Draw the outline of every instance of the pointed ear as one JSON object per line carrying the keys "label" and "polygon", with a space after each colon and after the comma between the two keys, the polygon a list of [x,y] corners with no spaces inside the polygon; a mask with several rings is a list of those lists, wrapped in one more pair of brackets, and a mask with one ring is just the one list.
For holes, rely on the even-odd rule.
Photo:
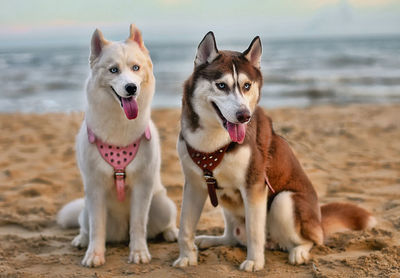
{"label": "pointed ear", "polygon": [[104,46],[110,44],[110,42],[105,39],[102,33],[99,29],[96,29],[92,36],[91,42],[91,46],[90,61],[90,65],[92,66],[94,62],[100,55]]}
{"label": "pointed ear", "polygon": [[260,68],[261,57],[262,53],[262,47],[260,38],[258,36],[253,39],[248,48],[248,49],[243,52],[244,57],[254,66],[258,68]]}
{"label": "pointed ear", "polygon": [[126,41],[136,42],[143,50],[146,50],[142,37],[140,30],[133,24],[131,24],[130,27],[130,34],[127,40]]}
{"label": "pointed ear", "polygon": [[205,36],[199,45],[194,63],[196,68],[197,67],[206,63],[210,63],[219,55],[215,39],[213,32],[209,31]]}

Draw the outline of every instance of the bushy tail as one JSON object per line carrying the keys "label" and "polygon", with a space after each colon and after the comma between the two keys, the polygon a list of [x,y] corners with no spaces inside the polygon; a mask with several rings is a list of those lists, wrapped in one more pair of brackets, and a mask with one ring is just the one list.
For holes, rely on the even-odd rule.
{"label": "bushy tail", "polygon": [[84,204],[84,200],[85,199],[82,198],[72,201],[64,206],[59,212],[57,218],[57,222],[61,227],[66,228],[74,228],[79,227],[79,222],[78,220],[80,212],[83,210]]}
{"label": "bushy tail", "polygon": [[322,222],[322,226],[324,233],[325,237],[333,233],[342,231],[351,230],[360,230],[372,228],[377,222],[375,218],[367,211],[364,209],[352,204],[342,203],[332,203],[321,206]]}

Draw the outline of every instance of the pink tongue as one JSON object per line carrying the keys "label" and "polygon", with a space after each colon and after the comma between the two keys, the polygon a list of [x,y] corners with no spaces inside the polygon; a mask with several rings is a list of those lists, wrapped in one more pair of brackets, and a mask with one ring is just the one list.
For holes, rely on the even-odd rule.
{"label": "pink tongue", "polygon": [[245,137],[247,124],[238,124],[230,123],[228,120],[227,125],[227,129],[231,139],[234,142],[238,142],[239,144],[243,143]]}
{"label": "pink tongue", "polygon": [[138,107],[137,103],[135,99],[131,97],[127,98],[122,98],[122,105],[127,118],[130,120],[136,118],[138,114]]}

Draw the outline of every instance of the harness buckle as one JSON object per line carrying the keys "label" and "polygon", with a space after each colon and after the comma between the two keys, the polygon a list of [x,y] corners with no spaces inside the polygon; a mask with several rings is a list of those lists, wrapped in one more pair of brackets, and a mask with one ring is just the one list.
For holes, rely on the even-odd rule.
{"label": "harness buckle", "polygon": [[213,186],[216,189],[221,189],[218,185],[216,178],[214,177],[212,172],[208,171],[204,171],[203,176],[207,185]]}
{"label": "harness buckle", "polygon": [[117,170],[119,169],[115,170],[114,175],[116,179],[125,179],[125,177],[126,175],[124,170]]}
{"label": "harness buckle", "polygon": [[204,176],[205,180],[207,184],[216,185],[216,183],[217,183],[215,178],[214,177],[206,176],[208,177]]}

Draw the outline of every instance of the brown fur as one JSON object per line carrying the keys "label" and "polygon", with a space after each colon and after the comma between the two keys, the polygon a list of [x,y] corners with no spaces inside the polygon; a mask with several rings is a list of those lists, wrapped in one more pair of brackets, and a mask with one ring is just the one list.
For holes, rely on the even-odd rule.
{"label": "brown fur", "polygon": [[371,214],[364,210],[352,204],[336,203],[329,204],[324,206],[320,209],[316,192],[290,147],[286,141],[274,132],[270,118],[263,113],[262,109],[258,107],[255,112],[251,121],[248,126],[244,144],[249,145],[252,151],[252,155],[247,174],[247,186],[252,187],[250,191],[256,191],[260,190],[259,185],[264,177],[264,173],[266,173],[273,188],[275,193],[269,192],[268,199],[268,208],[271,205],[276,195],[283,191],[290,191],[295,193],[292,196],[294,207],[296,226],[299,234],[305,239],[311,240],[316,244],[322,244],[324,237],[331,233],[345,228],[353,230],[359,230],[367,228]]}
{"label": "brown fur", "polygon": [[346,203],[332,203],[321,206],[322,220],[322,227],[326,236],[337,231],[342,230],[348,229],[355,230],[362,230],[367,228],[370,223],[371,218],[371,214],[367,211],[355,205]]}
{"label": "brown fur", "polygon": [[243,206],[243,200],[239,190],[236,190],[234,193],[236,194],[232,197],[229,196],[225,194],[221,195],[220,199],[221,205],[229,209],[234,210],[238,208]]}
{"label": "brown fur", "polygon": [[[251,120],[247,125],[246,136],[242,145],[251,147],[251,156],[246,178],[247,188],[251,202],[256,202],[266,189],[264,177],[266,174],[275,192],[268,192],[268,210],[278,193],[285,191],[290,191],[294,193],[292,197],[294,205],[295,225],[300,236],[317,244],[323,244],[324,235],[334,230],[334,226],[358,230],[366,227],[369,220],[370,214],[354,205],[346,204],[332,204],[324,206],[320,209],[316,192],[286,140],[274,132],[271,119],[265,115],[261,107],[255,107]],[[232,63],[236,68],[238,73],[243,72],[247,74],[251,80],[256,81],[261,92],[263,80],[260,70],[249,63],[242,53],[230,51],[219,51],[218,57],[210,64],[206,63],[197,67],[184,85],[184,91],[182,105],[182,118],[189,119],[191,131],[195,131],[198,128],[202,128],[199,123],[199,116],[195,113],[190,100],[195,89],[196,81],[201,78],[209,80],[219,79],[223,74],[232,73]],[[226,195],[221,195],[221,204],[227,207],[234,207],[243,206],[243,199],[233,200]],[[226,153],[237,151],[240,145],[236,143],[231,143]]]}

